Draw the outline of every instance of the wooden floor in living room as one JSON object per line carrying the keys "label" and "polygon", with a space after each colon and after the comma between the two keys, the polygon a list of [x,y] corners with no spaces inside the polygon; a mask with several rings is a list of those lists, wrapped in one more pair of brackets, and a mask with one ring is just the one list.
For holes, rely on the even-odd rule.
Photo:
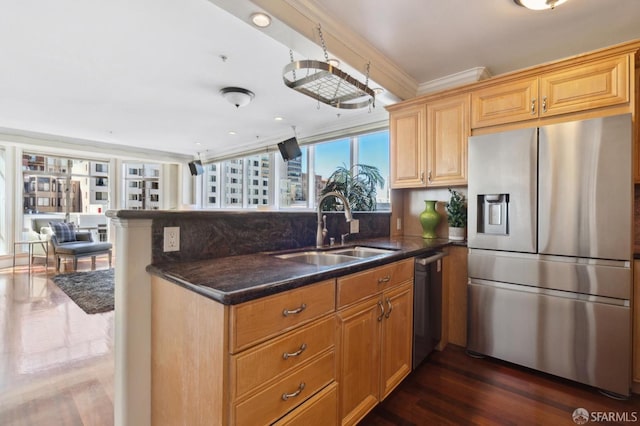
{"label": "wooden floor in living room", "polygon": [[[55,274],[55,266],[50,261],[48,271],[41,262],[32,266],[30,272],[26,265],[0,270],[0,425],[44,425],[48,426],[67,425],[113,425],[114,369],[113,347],[114,337],[114,311],[89,316],[50,280]],[[91,259],[82,259],[78,265],[78,271],[91,271]],[[108,269],[108,261],[98,258],[95,269]],[[69,269],[63,267],[63,273]]]}
{"label": "wooden floor in living room", "polygon": [[[27,266],[0,270],[0,426],[65,426],[70,425],[113,426],[114,372],[114,312],[88,315],[72,302],[51,280],[56,272],[51,264],[47,272],[42,264],[34,266],[29,274]],[[632,420],[628,424],[640,424],[640,398],[637,394],[627,401],[617,401],[602,395],[595,389],[495,360],[470,358],[461,347],[449,346],[442,352],[435,352],[390,395],[362,421],[360,425],[563,425],[575,425],[571,415],[577,408],[584,408],[590,413],[613,413],[619,417],[615,423],[626,424],[625,419]],[[79,261],[78,271],[91,270],[90,260]],[[96,269],[108,269],[107,261],[98,259]]]}

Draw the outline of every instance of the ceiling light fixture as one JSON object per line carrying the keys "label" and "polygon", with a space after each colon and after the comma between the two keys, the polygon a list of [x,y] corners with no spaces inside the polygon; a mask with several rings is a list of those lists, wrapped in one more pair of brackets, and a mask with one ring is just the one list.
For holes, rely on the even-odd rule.
{"label": "ceiling light fixture", "polygon": [[566,2],[566,0],[513,0],[517,5],[533,10],[538,10],[553,9],[557,6]]}
{"label": "ceiling light fixture", "polygon": [[253,24],[257,27],[261,28],[265,28],[269,26],[271,23],[271,17],[261,12],[256,12],[258,13],[253,13],[251,16],[251,20]]}
{"label": "ceiling light fixture", "polygon": [[234,105],[238,108],[248,105],[253,99],[256,95],[254,93],[246,89],[237,87],[226,87],[220,90],[220,94],[228,101]]}
{"label": "ceiling light fixture", "polygon": [[318,26],[318,31],[324,54],[325,61],[309,60],[294,61],[292,49],[290,52],[290,63],[283,68],[283,80],[285,85],[318,101],[337,108],[346,109],[356,109],[368,106],[370,111],[375,105],[375,92],[368,87],[369,79],[370,64],[366,64],[366,80],[364,84],[341,70],[330,62],[320,24]]}

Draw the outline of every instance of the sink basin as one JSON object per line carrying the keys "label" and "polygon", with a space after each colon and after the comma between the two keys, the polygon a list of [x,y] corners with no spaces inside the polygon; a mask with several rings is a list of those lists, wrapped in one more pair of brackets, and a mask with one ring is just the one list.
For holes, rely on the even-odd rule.
{"label": "sink basin", "polygon": [[319,251],[307,251],[305,252],[294,253],[278,255],[274,257],[308,264],[314,264],[320,266],[331,266],[354,261],[358,260],[361,258],[342,254],[337,254]]}
{"label": "sink basin", "polygon": [[324,251],[307,251],[287,254],[275,255],[275,257],[307,264],[312,264],[320,266],[330,266],[337,265],[376,256],[393,253],[393,250],[357,246],[354,247]]}
{"label": "sink basin", "polygon": [[331,253],[362,258],[366,258],[375,256],[379,256],[385,254],[389,254],[394,252],[394,250],[374,248],[370,247],[355,246],[357,247],[353,247],[344,249],[333,250],[329,252]]}

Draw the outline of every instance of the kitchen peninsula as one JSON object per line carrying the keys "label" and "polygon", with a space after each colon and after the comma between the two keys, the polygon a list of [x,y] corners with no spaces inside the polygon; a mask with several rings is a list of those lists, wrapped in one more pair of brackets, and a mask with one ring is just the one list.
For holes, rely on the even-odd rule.
{"label": "kitchen peninsula", "polygon": [[[266,252],[301,249],[312,246],[315,239],[315,213],[183,211],[109,211],[116,233],[116,417],[124,424],[151,424],[153,415],[183,415],[182,409],[197,415],[186,403],[199,400],[219,422],[228,421],[230,397],[224,389],[214,390],[210,377],[219,377],[226,390],[232,378],[237,385],[234,391],[238,401],[255,404],[253,391],[241,388],[242,383],[229,371],[230,363],[240,366],[247,348],[268,346],[265,341],[283,333],[271,330],[261,337],[245,340],[228,332],[228,322],[242,319],[240,308],[246,306],[255,313],[256,302],[271,306],[276,300],[282,301],[293,311],[308,299],[310,307],[300,317],[302,322],[286,328],[287,336],[308,331],[313,336],[329,334],[319,352],[307,351],[312,371],[333,371],[338,351],[333,351],[337,324],[345,324],[363,299],[373,304],[367,309],[377,317],[379,304],[394,310],[391,318],[400,318],[404,324],[411,324],[411,317],[401,318],[402,308],[411,298],[413,271],[413,257],[448,245],[448,240],[424,240],[418,237],[388,238],[390,213],[354,213],[360,221],[360,234],[346,246],[360,245],[392,250],[388,254],[334,266],[320,267],[277,258]],[[151,362],[158,347],[168,351],[169,358],[183,356],[180,365],[187,379],[206,387],[215,399],[205,398],[201,392],[197,398],[181,383],[167,383],[161,387],[162,392],[185,391],[174,407],[152,404],[152,389],[156,389],[152,373]],[[166,226],[180,226],[181,250],[177,252],[162,252],[162,231]],[[332,375],[316,378],[316,389],[322,389],[316,396],[323,402],[337,397]],[[356,280],[348,288],[369,290],[358,283],[379,279],[385,283],[380,289],[380,295],[356,294],[343,290],[348,280]],[[198,350],[189,354],[184,339],[191,339],[209,326],[206,340],[198,340],[198,345],[205,345],[219,355]],[[342,214],[329,214],[328,228],[339,235],[344,222]],[[254,318],[249,314],[249,333],[269,325],[267,319]],[[389,392],[410,370],[410,352],[408,364],[400,375],[391,377]],[[156,336],[151,323],[158,320],[164,331],[176,330]],[[214,363],[217,369],[209,376],[202,372]],[[372,401],[368,400],[361,408],[367,411]],[[313,379],[304,386],[311,393]],[[314,312],[311,303],[317,303],[322,307]],[[296,394],[299,383],[287,392]],[[354,422],[362,414],[355,409]],[[246,412],[240,405],[236,414]]]}

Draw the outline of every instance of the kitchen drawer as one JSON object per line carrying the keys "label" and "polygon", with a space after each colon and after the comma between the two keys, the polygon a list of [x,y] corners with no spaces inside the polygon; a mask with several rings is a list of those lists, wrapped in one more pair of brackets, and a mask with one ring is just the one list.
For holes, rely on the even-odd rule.
{"label": "kitchen drawer", "polygon": [[276,426],[330,426],[338,424],[337,413],[337,383],[334,382],[280,420],[273,425]]}
{"label": "kitchen drawer", "polygon": [[413,280],[414,268],[414,259],[410,258],[387,265],[343,277],[338,279],[337,290],[338,294],[337,299],[338,308],[346,306],[350,304],[381,292],[386,289],[400,284],[408,280]]}
{"label": "kitchen drawer", "polygon": [[321,316],[335,311],[335,280],[328,280],[322,282],[233,306],[230,315],[230,351],[234,353],[311,321]]}
{"label": "kitchen drawer", "polygon": [[233,406],[231,423],[239,426],[246,425],[252,426],[270,424],[301,404],[327,385],[335,380],[335,352],[331,350],[313,361],[255,395]]}
{"label": "kitchen drawer", "polygon": [[328,317],[314,322],[277,338],[245,351],[231,357],[231,378],[232,400],[237,400],[243,397],[269,382],[285,375],[293,369],[325,351],[334,347],[336,328],[336,320],[333,314]]}

